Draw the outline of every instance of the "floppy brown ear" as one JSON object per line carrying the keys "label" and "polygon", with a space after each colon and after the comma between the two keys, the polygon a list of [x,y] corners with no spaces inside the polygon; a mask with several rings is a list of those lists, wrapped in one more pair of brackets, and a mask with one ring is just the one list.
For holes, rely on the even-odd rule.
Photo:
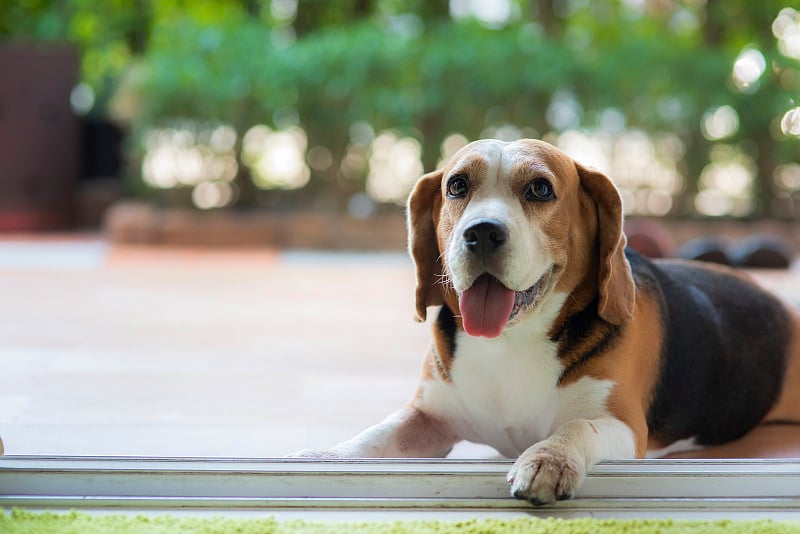
{"label": "floppy brown ear", "polygon": [[601,318],[610,323],[620,325],[632,318],[635,302],[635,287],[629,263],[625,255],[626,238],[623,232],[623,214],[621,196],[609,178],[599,172],[576,163],[582,186],[596,203],[598,218],[597,238],[599,246],[599,262],[598,283],[599,297],[598,312]]}
{"label": "floppy brown ear", "polygon": [[440,203],[442,171],[438,170],[422,176],[418,181],[409,197],[407,211],[408,235],[408,248],[416,269],[416,319],[421,322],[426,320],[426,306],[442,305],[443,301],[439,277],[442,273],[442,269],[434,219],[434,211]]}

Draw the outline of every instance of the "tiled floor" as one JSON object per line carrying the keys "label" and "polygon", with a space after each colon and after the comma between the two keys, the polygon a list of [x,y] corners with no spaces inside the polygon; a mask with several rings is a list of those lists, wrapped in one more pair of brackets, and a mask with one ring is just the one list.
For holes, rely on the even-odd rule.
{"label": "tiled floor", "polygon": [[[220,456],[260,457],[280,455],[304,447],[325,447],[356,433],[402,404],[413,394],[429,329],[413,321],[413,268],[404,254],[340,254],[110,247],[96,237],[0,241],[0,432],[8,454],[83,455]],[[765,283],[800,304],[797,267],[793,273],[759,275]],[[469,457],[476,449],[462,451]]]}
{"label": "tiled floor", "polygon": [[111,248],[96,239],[75,241],[0,242],[0,432],[8,454],[149,455],[166,456],[276,456],[302,447],[330,445],[377,421],[412,396],[428,331],[413,321],[413,271],[403,253],[365,255]]}

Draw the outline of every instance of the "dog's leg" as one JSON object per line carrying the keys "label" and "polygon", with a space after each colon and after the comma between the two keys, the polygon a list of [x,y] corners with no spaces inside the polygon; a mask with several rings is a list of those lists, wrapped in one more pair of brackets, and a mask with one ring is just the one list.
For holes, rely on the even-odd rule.
{"label": "dog's leg", "polygon": [[295,457],[358,458],[433,458],[444,457],[459,439],[446,424],[416,408],[409,406],[403,408],[392,414],[380,423],[368,428],[353,438],[339,444],[328,450],[319,451],[311,450],[304,450],[291,455]]}
{"label": "dog's leg", "polygon": [[578,419],[567,422],[547,439],[528,448],[517,460],[507,477],[511,492],[514,497],[527,500],[537,505],[550,503],[572,497],[584,478],[588,469],[600,460],[635,458],[637,453],[634,434],[629,426],[616,418],[610,416],[596,419]]}

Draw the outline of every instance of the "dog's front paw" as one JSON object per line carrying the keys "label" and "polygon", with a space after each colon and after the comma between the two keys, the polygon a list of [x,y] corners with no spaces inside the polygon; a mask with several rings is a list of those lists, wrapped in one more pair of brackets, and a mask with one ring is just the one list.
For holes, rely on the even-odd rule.
{"label": "dog's front paw", "polygon": [[573,497],[585,475],[585,469],[583,460],[570,452],[545,441],[533,446],[524,452],[515,463],[507,477],[511,493],[515,498],[527,500],[536,505],[550,504],[558,500],[564,500]]}

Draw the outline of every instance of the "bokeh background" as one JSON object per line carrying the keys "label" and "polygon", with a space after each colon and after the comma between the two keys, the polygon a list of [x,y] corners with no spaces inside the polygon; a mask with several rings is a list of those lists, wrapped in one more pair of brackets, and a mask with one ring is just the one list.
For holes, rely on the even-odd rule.
{"label": "bokeh background", "polygon": [[[195,0],[1,0],[0,5],[0,76],[5,94],[0,115],[5,142],[0,165],[19,160],[0,180],[5,188],[6,227],[100,222],[105,208],[122,198],[141,200],[148,206],[208,211],[291,212],[296,210],[360,220],[398,215],[413,181],[470,140],[482,137],[544,139],[612,176],[623,192],[627,215],[689,219],[797,220],[800,207],[800,16],[789,0],[611,0],[597,3],[584,0]],[[124,239],[149,239],[141,204],[106,222]],[[38,105],[20,105],[42,93],[23,80],[49,74],[58,91],[42,95]],[[62,172],[61,184],[54,183],[53,172],[28,170],[47,163]],[[22,216],[38,207],[49,217]],[[45,123],[44,132],[19,125]],[[11,148],[14,142],[34,147],[27,151]]]}
{"label": "bokeh background", "polygon": [[[629,241],[652,255],[685,255],[748,267],[788,267],[800,241],[800,5],[788,0],[0,0],[0,391],[0,431],[7,454],[203,456],[266,456],[333,445],[381,419],[414,394],[429,329],[413,322],[414,270],[406,254],[403,203],[414,181],[469,141],[481,137],[541,137],[613,177],[623,193]],[[800,308],[797,262],[792,268],[752,272],[760,282]],[[468,447],[453,456],[487,455]]]}

